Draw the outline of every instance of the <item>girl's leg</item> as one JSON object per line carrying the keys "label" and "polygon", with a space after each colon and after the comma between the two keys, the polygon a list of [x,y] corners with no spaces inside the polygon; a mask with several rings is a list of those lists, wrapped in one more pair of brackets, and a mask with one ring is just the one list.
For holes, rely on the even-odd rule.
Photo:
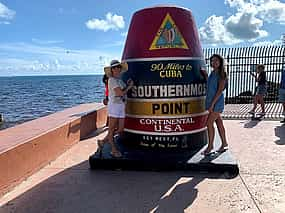
{"label": "girl's leg", "polygon": [[[103,139],[99,140],[98,141],[99,145],[103,146],[104,143],[108,142],[109,138],[109,134],[108,133]],[[109,125],[110,123],[110,119],[112,119],[108,116],[107,118],[108,130],[111,128],[113,128]],[[107,132],[109,133],[109,131]]]}
{"label": "girl's leg", "polygon": [[97,141],[98,151],[101,152],[105,143],[108,142],[109,138],[109,134],[110,124],[109,126],[110,122],[110,117],[107,117],[108,129],[108,134],[102,139],[98,139]]}
{"label": "girl's leg", "polygon": [[216,120],[216,124],[218,129],[219,135],[220,135],[222,144],[220,148],[219,147],[220,152],[222,150],[224,150],[224,148],[228,146],[227,140],[226,137],[225,129],[223,123],[223,121],[220,114],[219,114],[218,118]]}
{"label": "girl's leg", "polygon": [[283,113],[282,113],[284,117],[282,118],[284,119],[279,122],[284,123],[285,123],[285,101],[283,104]]}
{"label": "girl's leg", "polygon": [[[107,134],[103,139],[99,140],[98,139],[99,143],[103,144],[107,142],[108,142],[109,135]],[[109,124],[110,122],[110,118],[108,115],[106,125],[108,126],[108,130],[110,128]]]}
{"label": "girl's leg", "polygon": [[253,103],[253,107],[251,111],[249,111],[254,113],[257,106],[258,100],[258,98],[256,94],[254,97]]}
{"label": "girl's leg", "polygon": [[114,148],[114,133],[117,126],[118,120],[118,119],[113,117],[109,117],[109,124],[108,133],[106,137],[112,148],[112,152]]}
{"label": "girl's leg", "polygon": [[101,140],[99,139],[98,138],[97,143],[98,148],[97,150],[100,154],[101,155],[102,155],[102,151],[105,143],[108,142],[110,142],[112,146],[113,142],[114,129],[116,128],[116,119],[111,117],[108,117],[108,132],[106,136],[102,139]]}
{"label": "girl's leg", "polygon": [[215,121],[217,118],[217,113],[215,112],[211,112],[208,116],[207,122],[208,136],[208,145],[206,149],[203,153],[204,154],[209,154],[213,148],[215,132],[214,125],[213,125]]}
{"label": "girl's leg", "polygon": [[121,136],[121,135],[124,130],[124,124],[125,118],[118,118],[118,126],[115,131],[114,135],[118,135]]}
{"label": "girl's leg", "polygon": [[119,118],[116,118],[110,117],[109,122],[109,128],[107,138],[108,136],[108,140],[111,146],[111,155],[115,157],[120,157],[122,156],[118,149],[117,149],[115,144],[114,141],[114,134],[117,128],[118,128],[119,122]]}
{"label": "girl's leg", "polygon": [[124,123],[125,119],[123,118],[119,118],[118,123],[118,128],[117,132],[120,136],[124,130]]}
{"label": "girl's leg", "polygon": [[262,112],[263,113],[265,113],[265,107],[263,95],[258,95],[259,102],[261,106]]}

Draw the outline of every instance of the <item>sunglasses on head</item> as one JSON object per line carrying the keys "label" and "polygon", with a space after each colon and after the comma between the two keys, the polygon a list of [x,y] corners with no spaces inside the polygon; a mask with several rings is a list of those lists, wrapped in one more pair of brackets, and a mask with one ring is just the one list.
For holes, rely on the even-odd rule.
{"label": "sunglasses on head", "polygon": [[117,68],[121,68],[121,65],[117,65],[112,67],[113,69]]}

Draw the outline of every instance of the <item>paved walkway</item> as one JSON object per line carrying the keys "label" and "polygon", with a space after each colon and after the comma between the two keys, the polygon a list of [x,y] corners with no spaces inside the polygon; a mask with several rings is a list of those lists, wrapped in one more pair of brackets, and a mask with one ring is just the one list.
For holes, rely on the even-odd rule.
{"label": "paved walkway", "polygon": [[[249,119],[253,116],[248,113],[252,108],[253,106],[253,104],[227,104],[226,106],[225,104],[225,109],[223,113],[223,117],[226,119]],[[265,120],[280,120],[282,117],[283,107],[282,109],[282,104],[278,103],[269,103],[265,104],[265,109],[266,113],[264,117]],[[261,112],[260,106],[259,104],[255,112]]]}
{"label": "paved walkway", "polygon": [[182,172],[155,172],[123,171],[89,171],[88,158],[96,149],[96,139],[103,137],[106,132],[79,142],[53,162],[29,178],[0,200],[0,213],[15,212],[24,213],[65,212],[74,213],[83,212],[87,213],[102,212],[172,212],[210,213],[214,212],[229,213],[243,212],[250,213],[266,212],[271,213],[285,213],[285,126],[276,121],[225,120],[226,129],[231,152],[239,161],[240,174],[232,179],[227,178],[227,174],[199,173],[190,171]]}

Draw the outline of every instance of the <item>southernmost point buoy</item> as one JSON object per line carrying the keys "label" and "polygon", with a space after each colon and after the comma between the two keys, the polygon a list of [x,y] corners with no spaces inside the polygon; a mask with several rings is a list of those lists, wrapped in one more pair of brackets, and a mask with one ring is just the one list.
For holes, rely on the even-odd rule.
{"label": "southernmost point buoy", "polygon": [[207,114],[205,110],[205,101],[206,83],[200,72],[201,67],[205,64],[196,26],[195,22],[190,10],[182,8],[170,6],[159,6],[141,10],[135,13],[132,18],[122,58],[129,66],[129,71],[126,75],[134,80],[135,85],[128,95],[127,108],[127,115],[125,123],[125,132],[123,142],[130,145],[136,145],[147,149],[174,150],[194,150],[199,149],[204,146],[207,142],[206,124]]}
{"label": "southernmost point buoy", "polygon": [[189,169],[197,168],[207,169],[212,168],[216,169],[238,171],[235,161],[227,155],[222,158],[230,160],[226,162],[221,161],[215,162],[210,159],[203,159],[201,151],[208,141],[206,124],[208,113],[205,108],[206,81],[200,71],[205,65],[203,54],[195,22],[190,9],[172,6],[156,6],[137,11],[133,16],[129,29],[123,53],[122,60],[128,62],[128,71],[123,74],[123,79],[127,81],[130,77],[134,82],[134,87],[129,91],[127,100],[125,126],[123,134],[115,140],[123,156],[119,159],[115,159],[109,156],[110,148],[104,148],[102,156],[95,154],[89,158],[90,168],[110,168],[151,169],[155,167],[166,169],[175,168]]}

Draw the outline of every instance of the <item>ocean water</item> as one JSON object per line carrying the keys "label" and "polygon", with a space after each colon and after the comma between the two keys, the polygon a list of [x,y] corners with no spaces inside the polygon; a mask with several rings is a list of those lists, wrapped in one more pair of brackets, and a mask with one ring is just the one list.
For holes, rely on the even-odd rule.
{"label": "ocean water", "polygon": [[48,115],[52,113],[84,103],[101,102],[104,96],[104,86],[101,75],[84,75],[79,76],[41,76],[7,77],[0,77],[0,113],[3,114],[5,121],[0,127],[0,129],[11,127],[24,122]]}

